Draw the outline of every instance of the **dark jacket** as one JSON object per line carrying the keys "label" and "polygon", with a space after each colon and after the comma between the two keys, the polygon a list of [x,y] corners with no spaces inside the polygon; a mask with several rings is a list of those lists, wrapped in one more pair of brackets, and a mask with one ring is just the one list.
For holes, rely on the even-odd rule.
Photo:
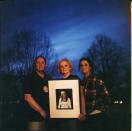
{"label": "dark jacket", "polygon": [[102,80],[98,79],[95,77],[91,77],[87,78],[84,78],[81,83],[84,89],[85,100],[86,104],[86,113],[88,114],[93,111],[95,110],[99,110],[103,112],[104,113],[108,112],[109,111],[110,97],[108,91],[105,86],[104,82]]}

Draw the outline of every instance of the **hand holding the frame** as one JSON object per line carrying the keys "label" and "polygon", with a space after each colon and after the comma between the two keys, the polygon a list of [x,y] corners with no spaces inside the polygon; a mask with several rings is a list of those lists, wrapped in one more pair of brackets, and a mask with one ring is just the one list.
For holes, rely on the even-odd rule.
{"label": "hand holding the frame", "polygon": [[31,108],[40,113],[41,117],[42,116],[45,120],[47,116],[45,111],[44,110],[35,100],[32,96],[31,94],[25,94],[24,97],[25,97],[25,101],[27,101],[27,102]]}
{"label": "hand holding the frame", "polygon": [[81,113],[78,118],[80,120],[85,120],[86,118],[85,114]]}
{"label": "hand holding the frame", "polygon": [[47,86],[43,86],[43,91],[46,93],[48,93],[48,87]]}
{"label": "hand holding the frame", "polygon": [[78,118],[80,120],[85,120],[86,118],[86,112],[85,103],[85,99],[83,90],[83,86],[80,86],[80,90],[81,98],[81,113]]}
{"label": "hand holding the frame", "polygon": [[40,114],[45,120],[47,116],[47,115],[45,111],[43,109],[41,111],[40,109]]}

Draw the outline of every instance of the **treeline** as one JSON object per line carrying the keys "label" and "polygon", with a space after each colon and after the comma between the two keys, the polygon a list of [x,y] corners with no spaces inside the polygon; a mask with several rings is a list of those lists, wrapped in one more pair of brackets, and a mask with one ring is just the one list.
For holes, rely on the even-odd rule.
{"label": "treeline", "polygon": [[[3,49],[2,55],[4,59],[2,63],[3,63],[1,69],[3,71],[0,75],[2,83],[0,90],[1,90],[1,95],[14,95],[16,90],[16,94],[20,95],[21,94],[22,96],[23,83],[24,77],[27,73],[31,72],[34,68],[33,63],[35,58],[40,55],[44,56],[46,58],[47,62],[46,72],[51,75],[53,76],[57,75],[56,69],[58,60],[57,59],[57,54],[54,49],[50,40],[46,33],[36,32],[35,32],[31,30],[21,30],[23,31],[18,31],[9,39],[8,44],[7,43],[4,51]],[[126,57],[131,57],[125,55],[124,50],[122,46],[118,44],[110,38],[105,35],[98,35],[93,42],[90,47],[84,54],[84,55],[79,57],[89,57],[93,63],[93,68],[96,75],[103,79],[113,98],[115,96],[121,97],[124,95],[125,99],[129,100],[130,94],[129,95],[130,87],[130,59],[126,59]],[[77,66],[73,68],[76,69],[76,73],[77,75],[79,71]]]}
{"label": "treeline", "polygon": [[[91,46],[86,52],[84,55],[85,56],[89,58],[93,63],[93,65],[94,73],[102,79],[103,79],[113,99],[123,99],[124,102],[130,102],[130,96],[131,82],[130,78],[131,74],[130,61],[130,48],[124,49],[124,48],[120,43],[120,45],[118,44],[110,38],[105,35],[97,35],[95,39]],[[125,47],[126,46],[130,46],[130,43],[126,43]]]}
{"label": "treeline", "polygon": [[[2,71],[0,77],[1,75],[1,80],[3,80],[1,86],[1,95],[7,96],[8,95],[14,95],[14,88],[16,88],[15,90],[22,94],[23,82],[25,75],[26,75],[33,70],[34,70],[34,61],[36,57],[40,55],[45,57],[47,61],[46,62],[46,70],[44,70],[50,74],[55,75],[56,73],[55,69],[54,71],[54,66],[56,66],[57,60],[57,54],[56,54],[49,38],[46,34],[46,33],[31,31],[33,30],[23,30],[18,32],[16,32],[9,40],[5,46],[6,46],[2,53],[3,60],[2,62],[1,69]],[[10,77],[9,78],[9,79],[6,78]],[[3,79],[4,76],[4,81]],[[11,79],[14,78],[13,80]],[[6,93],[9,92],[11,93]],[[10,88],[10,92],[9,90]]]}

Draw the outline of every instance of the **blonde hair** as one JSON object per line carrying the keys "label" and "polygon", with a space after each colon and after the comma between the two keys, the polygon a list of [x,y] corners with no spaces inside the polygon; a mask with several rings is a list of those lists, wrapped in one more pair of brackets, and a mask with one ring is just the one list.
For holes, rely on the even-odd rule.
{"label": "blonde hair", "polygon": [[65,93],[66,95],[66,91],[61,91],[61,96]]}
{"label": "blonde hair", "polygon": [[71,69],[70,72],[74,71],[73,70],[73,67],[72,62],[71,62],[67,59],[62,59],[62,60],[61,59],[57,65],[57,71],[60,75],[61,74],[60,67],[60,63],[63,61],[66,61],[69,65]]}

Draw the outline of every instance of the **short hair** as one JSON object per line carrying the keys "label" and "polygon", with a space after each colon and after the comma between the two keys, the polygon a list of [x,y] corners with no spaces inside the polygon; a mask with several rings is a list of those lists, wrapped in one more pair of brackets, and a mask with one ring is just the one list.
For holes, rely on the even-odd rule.
{"label": "short hair", "polygon": [[34,63],[38,62],[37,61],[37,59],[42,58],[45,62],[46,65],[46,58],[42,56],[38,56],[35,58],[35,62]]}
{"label": "short hair", "polygon": [[45,57],[41,56],[37,56],[34,61],[33,66],[33,70],[37,69],[36,68],[36,65],[37,59],[42,58],[45,62],[46,65],[46,61]]}
{"label": "short hair", "polygon": [[73,66],[72,62],[67,59],[62,59],[62,60],[61,59],[57,65],[57,71],[60,75],[61,74],[60,67],[60,63],[63,61],[66,61],[69,65],[71,69],[71,73],[73,70]]}

